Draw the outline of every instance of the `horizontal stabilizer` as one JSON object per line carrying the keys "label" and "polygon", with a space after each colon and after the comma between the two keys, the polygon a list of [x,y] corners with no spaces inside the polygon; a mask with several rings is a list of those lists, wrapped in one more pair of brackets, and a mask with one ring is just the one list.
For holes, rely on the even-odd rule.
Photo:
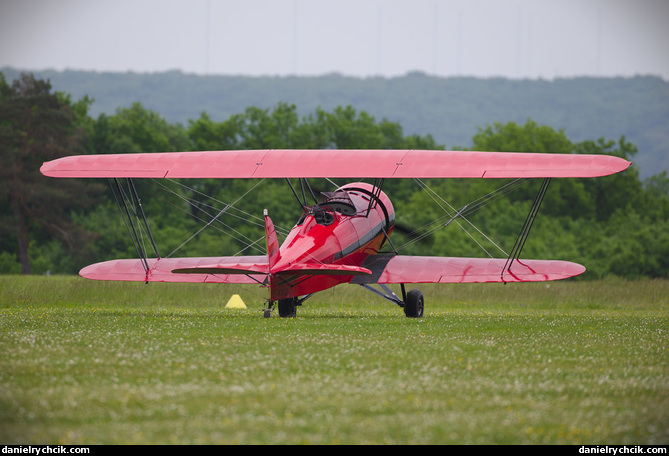
{"label": "horizontal stabilizer", "polygon": [[234,265],[234,266],[223,264],[214,264],[212,265],[207,265],[173,269],[171,272],[175,274],[268,274],[268,264],[252,264]]}
{"label": "horizontal stabilizer", "polygon": [[278,274],[311,275],[370,275],[371,271],[368,269],[363,267],[337,264],[319,264],[299,263],[275,269],[271,272]]}

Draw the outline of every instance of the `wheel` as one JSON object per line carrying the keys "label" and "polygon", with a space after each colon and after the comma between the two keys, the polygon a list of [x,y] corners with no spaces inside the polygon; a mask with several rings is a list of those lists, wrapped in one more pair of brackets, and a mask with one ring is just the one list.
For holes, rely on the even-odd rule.
{"label": "wheel", "polygon": [[407,295],[406,300],[404,304],[404,311],[406,316],[412,318],[419,318],[423,317],[424,306],[424,302],[422,293],[418,290],[411,290]]}
{"label": "wheel", "polygon": [[288,299],[283,299],[278,301],[278,306],[279,316],[283,318],[294,318],[296,315],[296,301],[293,297]]}

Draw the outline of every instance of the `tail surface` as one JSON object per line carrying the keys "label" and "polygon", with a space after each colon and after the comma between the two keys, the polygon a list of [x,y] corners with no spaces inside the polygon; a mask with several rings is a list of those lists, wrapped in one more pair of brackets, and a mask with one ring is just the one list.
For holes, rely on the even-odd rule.
{"label": "tail surface", "polygon": [[271,219],[268,214],[267,210],[265,208],[264,212],[265,224],[265,230],[267,253],[268,257],[269,271],[271,272],[273,268],[280,259],[280,247],[278,239],[274,225]]}

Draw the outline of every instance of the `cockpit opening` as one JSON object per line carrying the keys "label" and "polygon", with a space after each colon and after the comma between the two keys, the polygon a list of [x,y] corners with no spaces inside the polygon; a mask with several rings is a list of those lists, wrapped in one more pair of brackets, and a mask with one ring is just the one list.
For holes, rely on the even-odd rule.
{"label": "cockpit opening", "polygon": [[320,202],[316,205],[309,208],[300,219],[297,224],[301,225],[307,216],[312,215],[317,223],[323,225],[331,225],[336,219],[336,213],[348,216],[356,215],[357,211],[353,202],[346,191],[337,191],[333,192],[322,192]]}
{"label": "cockpit opening", "polygon": [[341,191],[329,192],[321,192],[321,200],[317,206],[324,207],[322,208],[329,207],[334,211],[349,216],[355,215],[357,211],[353,202],[347,192],[339,190]]}

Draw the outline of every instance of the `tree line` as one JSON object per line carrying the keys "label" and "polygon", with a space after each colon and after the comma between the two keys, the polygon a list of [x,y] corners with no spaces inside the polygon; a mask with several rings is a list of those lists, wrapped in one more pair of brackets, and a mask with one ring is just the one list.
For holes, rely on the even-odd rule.
{"label": "tree line", "polygon": [[[25,73],[9,84],[0,73],[0,151],[3,163],[0,184],[0,273],[71,274],[91,262],[137,256],[106,180],[93,179],[50,179],[38,173],[42,162],[74,154],[285,148],[320,149],[446,149],[430,135],[404,134],[401,124],[372,116],[349,105],[327,110],[319,108],[303,116],[293,104],[280,102],[270,109],[251,107],[218,122],[205,112],[185,125],[166,121],[162,116],[138,103],[93,118],[88,114],[92,101],[88,96],[75,101],[70,95],[53,90],[50,83]],[[579,262],[587,266],[586,278],[616,277],[669,277],[669,179],[664,171],[642,181],[635,165],[617,175],[593,179],[553,179],[522,256],[528,258],[562,259]],[[267,207],[281,235],[292,227],[302,210],[285,180],[240,180],[236,179],[166,180],[137,179],[136,183],[161,256],[208,256],[265,253],[261,213]],[[516,239],[540,183],[535,180],[444,179],[426,180],[388,180],[383,186],[395,206],[398,223],[392,240],[401,253],[458,256],[504,256]],[[481,126],[473,137],[469,149],[489,151],[613,154],[633,161],[638,148],[624,137],[571,142],[564,132],[528,119],[524,124],[512,122]],[[344,181],[314,180],[309,182],[316,191],[331,191]],[[452,214],[469,204],[466,216],[447,224]],[[221,217],[215,218],[224,207],[229,207]]]}

